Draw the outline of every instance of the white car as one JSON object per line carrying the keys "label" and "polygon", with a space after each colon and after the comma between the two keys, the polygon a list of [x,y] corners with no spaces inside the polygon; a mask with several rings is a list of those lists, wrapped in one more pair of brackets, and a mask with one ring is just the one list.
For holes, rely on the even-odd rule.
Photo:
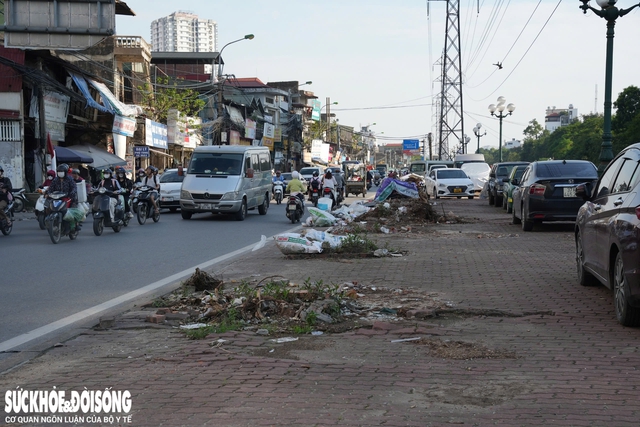
{"label": "white car", "polygon": [[470,163],[464,163],[459,167],[471,178],[475,185],[475,194],[479,195],[488,181],[491,168],[487,163],[483,162],[474,162]]}
{"label": "white car", "polygon": [[175,212],[180,206],[180,194],[182,182],[184,178],[184,174],[178,176],[178,169],[166,169],[160,178],[160,208],[168,208],[171,212]]}
{"label": "white car", "polygon": [[425,181],[426,190],[428,194],[436,199],[443,197],[458,197],[456,198],[466,197],[470,199],[474,199],[474,191],[475,187],[474,183],[464,171],[458,168],[441,168],[439,169],[433,169]]}

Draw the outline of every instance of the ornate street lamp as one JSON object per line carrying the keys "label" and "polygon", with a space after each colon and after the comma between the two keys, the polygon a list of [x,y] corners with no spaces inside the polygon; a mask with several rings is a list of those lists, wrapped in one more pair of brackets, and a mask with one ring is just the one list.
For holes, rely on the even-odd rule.
{"label": "ornate street lamp", "polygon": [[[492,116],[496,116],[499,120],[499,162],[502,162],[502,122],[504,118],[512,114],[516,107],[513,103],[507,104],[509,105],[504,105],[506,101],[504,97],[500,96],[497,100],[498,104],[490,104],[488,108]],[[504,114],[505,107],[508,113],[509,114]]]}
{"label": "ornate street lamp", "polygon": [[481,131],[482,126],[481,123],[477,123],[477,124],[473,129],[473,131],[475,135],[477,138],[477,147],[476,154],[478,154],[480,149],[480,138],[486,135],[486,129],[483,134],[480,133]]}
{"label": "ornate street lamp", "polygon": [[618,9],[615,5],[618,0],[596,0],[602,10],[595,9],[588,4],[590,0],[579,0],[583,3],[580,7],[586,15],[588,9],[607,21],[607,40],[606,55],[605,78],[604,122],[604,125],[600,155],[599,159],[600,163],[598,170],[601,175],[609,162],[613,159],[611,127],[612,85],[613,49],[614,30],[616,19],[625,15],[640,4],[637,4],[627,9]]}

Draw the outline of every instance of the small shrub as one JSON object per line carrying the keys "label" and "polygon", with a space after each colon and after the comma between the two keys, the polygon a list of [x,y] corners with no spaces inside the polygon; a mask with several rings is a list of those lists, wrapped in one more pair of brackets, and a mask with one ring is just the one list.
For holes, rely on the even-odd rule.
{"label": "small shrub", "polygon": [[342,241],[340,246],[336,250],[337,252],[342,253],[369,253],[374,251],[378,248],[377,244],[368,238],[366,234],[361,236],[359,233],[351,233],[346,236]]}
{"label": "small shrub", "polygon": [[199,328],[186,330],[185,329],[185,333],[188,339],[194,340],[198,340],[206,338],[210,334],[215,332],[215,327],[211,325]]}
{"label": "small shrub", "polygon": [[242,281],[238,286],[233,289],[235,290],[233,290],[237,297],[244,297],[247,299],[251,299],[255,297],[256,297],[257,292],[255,288],[251,286],[248,282],[244,281]]}
{"label": "small shrub", "polygon": [[312,330],[313,328],[309,325],[294,325],[292,328],[292,332],[295,334],[309,334]]}
{"label": "small shrub", "polygon": [[309,328],[315,325],[317,321],[317,313],[313,311],[310,311],[307,315],[305,320]]}

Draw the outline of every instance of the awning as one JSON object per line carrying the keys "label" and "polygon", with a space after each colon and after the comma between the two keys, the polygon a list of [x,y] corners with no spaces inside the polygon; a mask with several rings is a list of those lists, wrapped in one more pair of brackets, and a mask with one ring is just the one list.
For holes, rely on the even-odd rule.
{"label": "awning", "polygon": [[127,164],[127,161],[117,156],[95,146],[81,145],[74,145],[76,146],[66,147],[78,152],[83,153],[93,158],[93,162],[91,166],[98,169],[119,166],[123,166]]}
{"label": "awning", "polygon": [[172,158],[173,158],[173,156],[164,152],[160,151],[155,149],[149,148],[149,151],[152,152],[162,155]]}
{"label": "awning", "polygon": [[93,163],[93,158],[85,153],[84,153],[67,148],[68,147],[55,146],[54,149],[57,163],[80,163],[89,164]]}

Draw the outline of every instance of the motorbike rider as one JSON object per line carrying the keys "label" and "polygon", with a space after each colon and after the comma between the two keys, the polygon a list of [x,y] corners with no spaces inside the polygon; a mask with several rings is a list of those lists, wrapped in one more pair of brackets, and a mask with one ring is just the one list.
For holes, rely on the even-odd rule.
{"label": "motorbike rider", "polygon": [[280,184],[284,186],[284,178],[281,174],[281,172],[282,171],[278,170],[275,172],[275,176],[272,179],[272,195],[274,192],[274,187],[276,183],[276,182],[280,182]]}
{"label": "motorbike rider", "polygon": [[4,210],[9,203],[11,195],[12,185],[11,181],[8,177],[4,177],[4,170],[2,166],[0,166],[0,217],[6,221],[7,226],[10,226],[11,224],[10,218],[5,214]]}
{"label": "motorbike rider", "polygon": [[146,175],[145,172],[144,168],[139,168],[136,173],[136,180],[135,178],[134,184],[138,184],[142,182],[142,179],[144,179]]}
{"label": "motorbike rider", "polygon": [[52,181],[54,180],[56,175],[56,171],[49,169],[46,174],[48,176],[47,177],[43,183],[38,188],[42,189],[51,185]]}
{"label": "motorbike rider", "polygon": [[148,166],[145,171],[145,176],[141,179],[140,183],[144,186],[148,186],[154,189],[156,189],[150,193],[150,199],[154,207],[154,213],[158,213],[159,209],[156,201],[160,188],[159,181],[154,173],[154,166]]}
{"label": "motorbike rider", "polygon": [[331,189],[331,193],[334,201],[337,203],[336,194],[336,190],[337,184],[336,180],[333,176],[331,170],[327,170],[325,174],[322,179],[322,187],[325,188],[329,188]]}
{"label": "motorbike rider", "polygon": [[287,185],[286,190],[289,194],[297,196],[301,200],[302,205],[304,211],[304,203],[305,193],[306,189],[305,186],[299,178],[300,178],[299,172],[295,171],[292,174],[292,178]]}
{"label": "motorbike rider", "polygon": [[124,201],[125,215],[131,218],[133,215],[130,211],[130,205],[129,200],[132,192],[133,186],[133,182],[127,178],[125,169],[122,167],[116,167],[116,177],[118,182],[120,186],[125,192],[123,193]]}
{"label": "motorbike rider", "polygon": [[[78,203],[77,190],[77,186],[73,179],[68,175],[69,167],[65,164],[57,165],[57,176],[51,183],[45,192],[45,195],[55,192],[63,192],[67,194],[67,197],[71,199],[70,208],[77,208]],[[74,220],[70,224],[71,231],[77,226],[79,229],[82,224]]]}
{"label": "motorbike rider", "polygon": [[336,173],[332,175],[336,182],[336,193],[338,193],[340,197],[340,198],[344,198],[344,192],[345,182],[344,177],[342,173]]}
{"label": "motorbike rider", "polygon": [[110,217],[112,222],[115,222],[115,207],[118,201],[118,194],[113,194],[113,192],[117,192],[121,189],[119,182],[112,175],[112,171],[109,169],[103,169],[102,172],[103,179],[98,183],[98,188],[104,187],[108,191],[112,192],[110,195],[109,205]]}
{"label": "motorbike rider", "polygon": [[313,175],[309,183],[309,197],[311,201],[311,189],[317,189],[319,193],[320,192],[322,187],[322,180],[319,176],[319,174],[317,170],[313,172]]}

